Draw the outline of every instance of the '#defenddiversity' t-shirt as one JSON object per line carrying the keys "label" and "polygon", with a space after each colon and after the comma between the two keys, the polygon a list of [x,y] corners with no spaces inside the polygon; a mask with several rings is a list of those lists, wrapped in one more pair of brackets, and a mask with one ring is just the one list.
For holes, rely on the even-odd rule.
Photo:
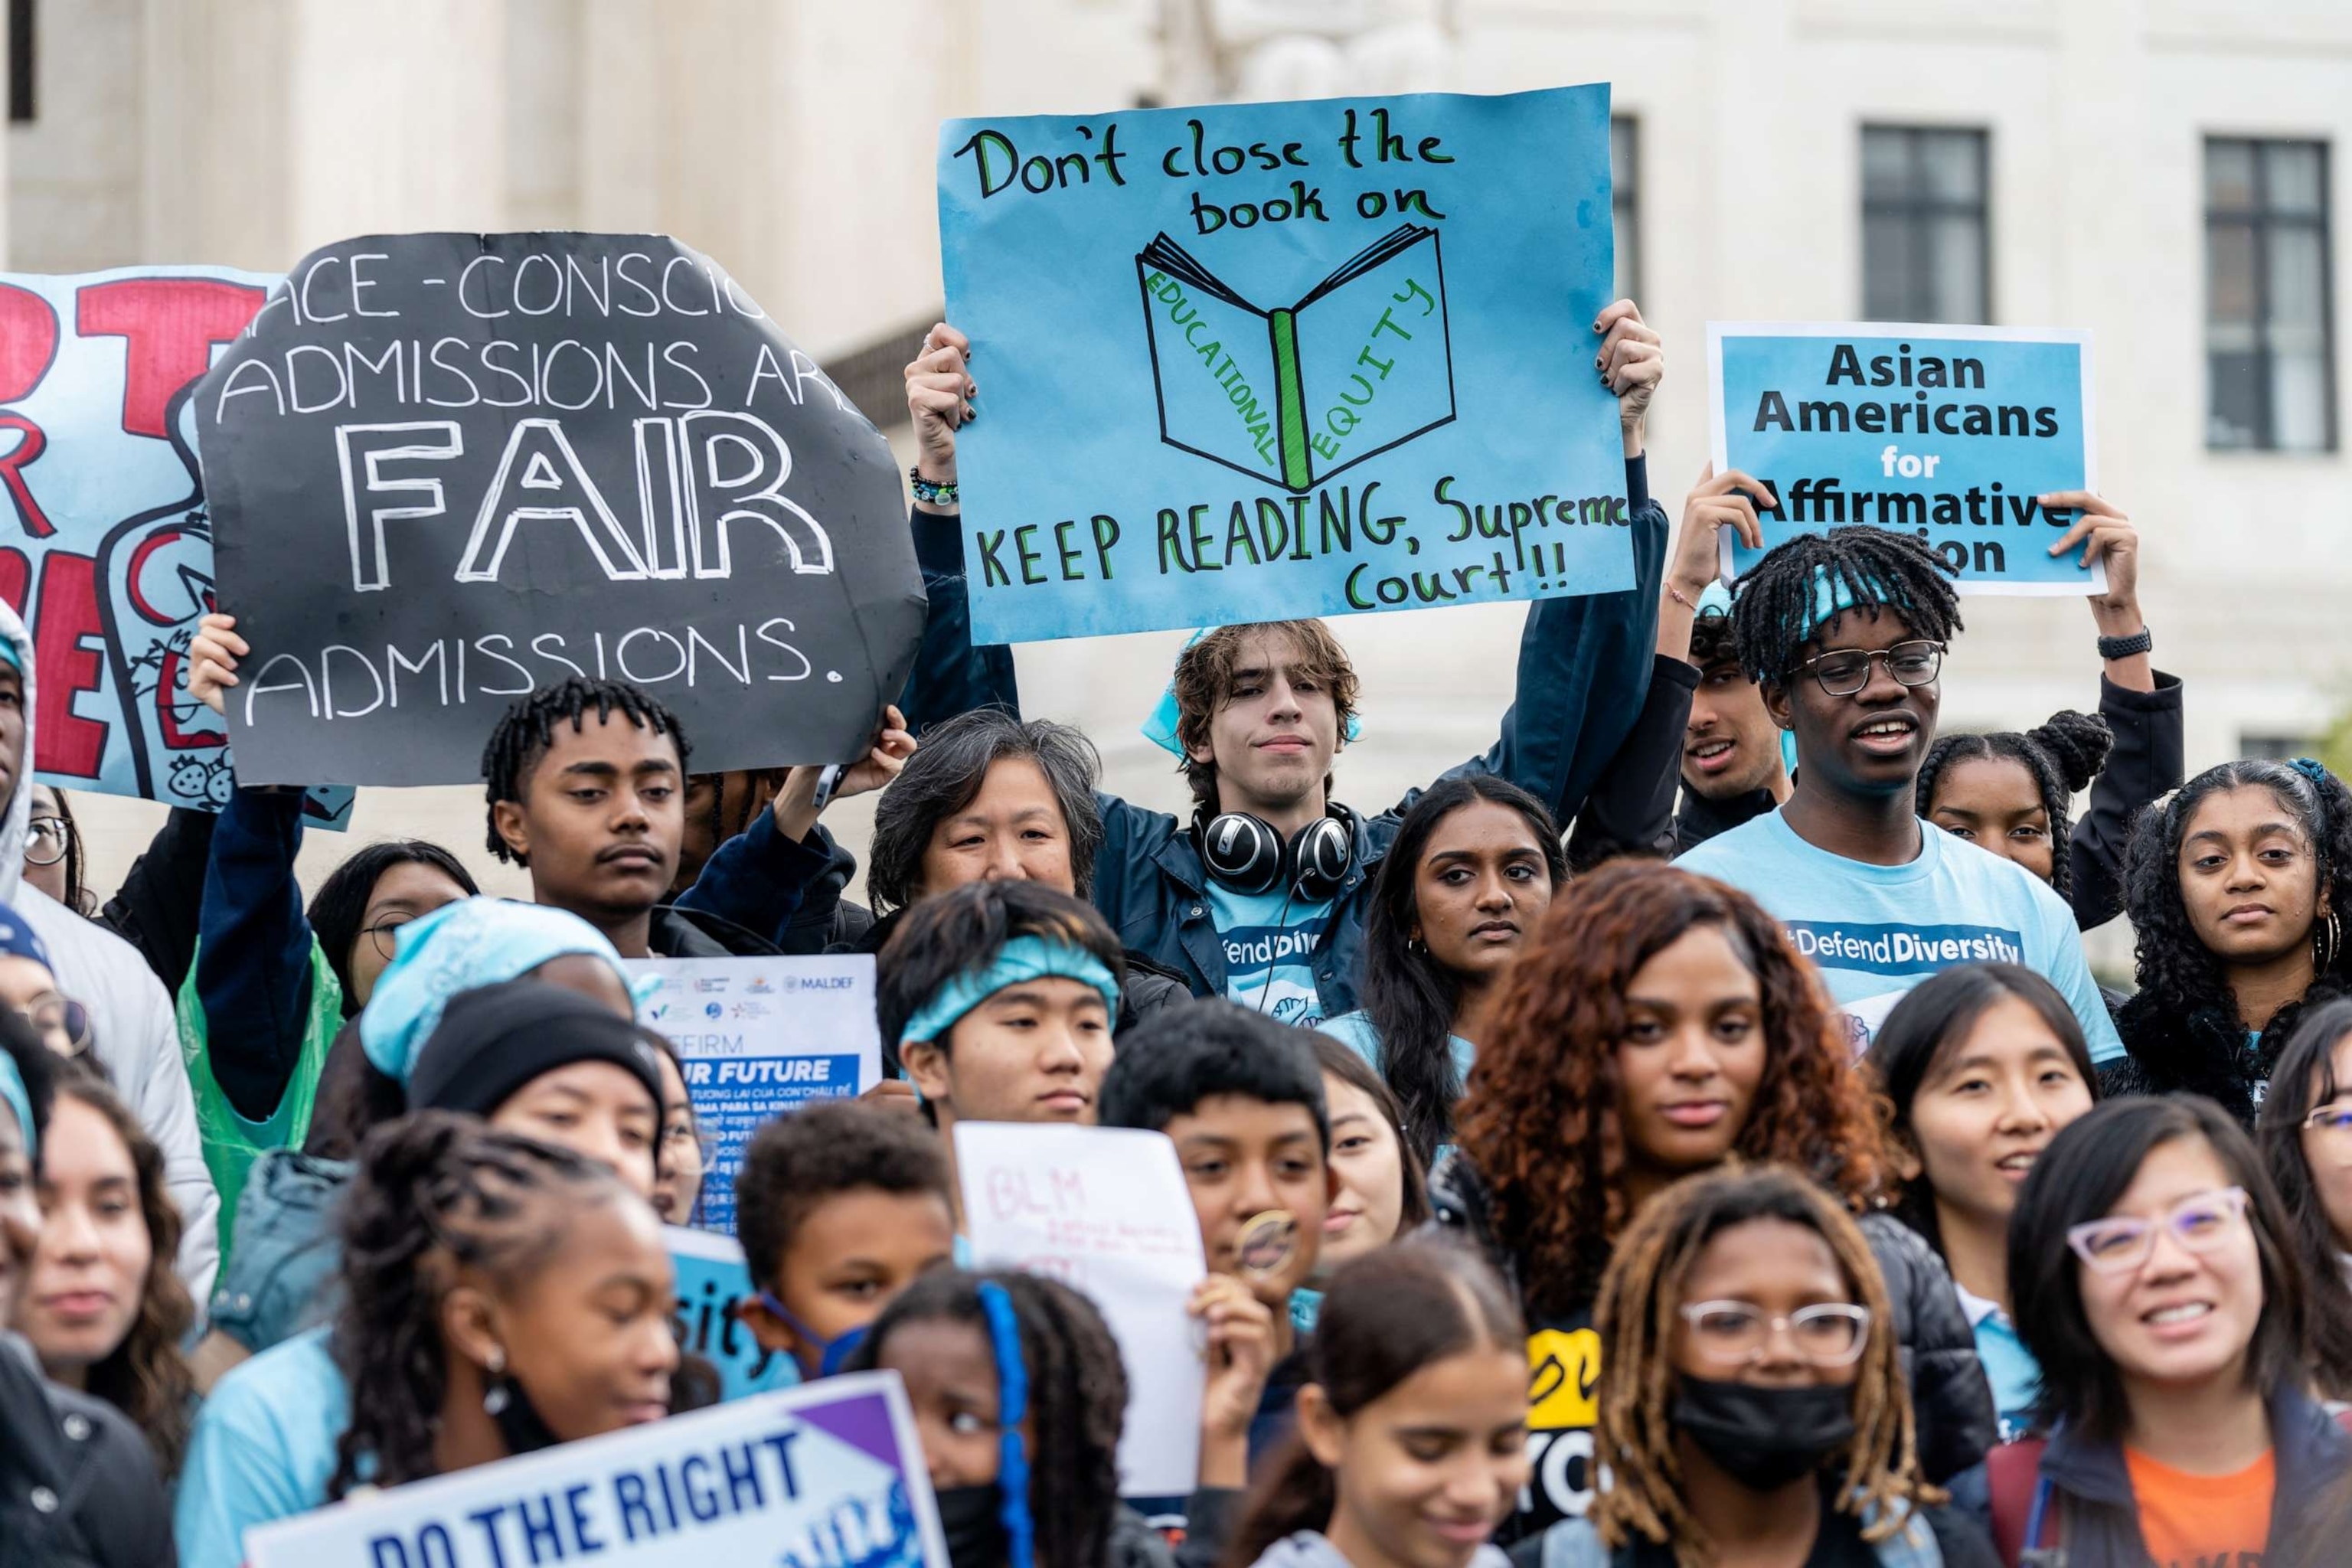
{"label": "'#defenddiversity' t-shirt", "polygon": [[1310,961],[1332,916],[1331,901],[1305,902],[1280,890],[1266,894],[1242,894],[1213,882],[1209,891],[1212,917],[1227,962],[1226,995],[1231,1001],[1282,1023],[1312,1029],[1323,1023],[1323,1010]]}
{"label": "'#defenddiversity' t-shirt", "polygon": [[2156,1568],[2261,1568],[2267,1550],[2276,1479],[2274,1454],[2266,1451],[2255,1464],[2231,1475],[2202,1476],[2173,1469],[2126,1447],[2125,1454],[2143,1542]]}
{"label": "'#defenddiversity' t-shirt", "polygon": [[1888,867],[1845,859],[1802,841],[1776,810],[1717,836],[1676,859],[1676,866],[1742,889],[1783,923],[1796,947],[1817,965],[1835,1001],[1847,1014],[1857,1053],[1866,1048],[1893,1005],[1910,989],[1942,969],[1982,961],[2020,963],[2043,975],[2064,995],[2083,1029],[2095,1062],[2121,1057],[2125,1051],[2087,967],[2073,910],[2047,886],[2021,868],[1921,821],[1922,851],[1909,865]]}

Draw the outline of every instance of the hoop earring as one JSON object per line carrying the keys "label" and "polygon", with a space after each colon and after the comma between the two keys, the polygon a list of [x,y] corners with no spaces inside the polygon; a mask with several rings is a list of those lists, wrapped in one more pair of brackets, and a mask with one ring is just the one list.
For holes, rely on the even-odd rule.
{"label": "hoop earring", "polygon": [[2317,925],[2314,932],[2315,965],[2316,974],[2325,975],[2332,971],[2342,950],[2343,941],[2341,917],[2331,908],[2324,922]]}

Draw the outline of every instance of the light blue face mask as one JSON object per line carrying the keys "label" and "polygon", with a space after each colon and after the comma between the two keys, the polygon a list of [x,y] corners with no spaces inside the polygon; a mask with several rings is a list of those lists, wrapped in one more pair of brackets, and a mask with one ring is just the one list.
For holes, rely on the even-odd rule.
{"label": "light blue face mask", "polygon": [[831,1339],[816,1333],[764,1288],[757,1293],[759,1301],[818,1353],[818,1365],[814,1375],[820,1378],[835,1375],[870,1332],[870,1324],[860,1325]]}

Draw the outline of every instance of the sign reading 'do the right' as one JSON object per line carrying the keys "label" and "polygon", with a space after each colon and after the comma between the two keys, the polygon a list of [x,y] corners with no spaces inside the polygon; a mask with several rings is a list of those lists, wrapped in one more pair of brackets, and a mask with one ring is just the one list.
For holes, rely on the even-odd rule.
{"label": "sign reading 'do the right'", "polygon": [[[2104,564],[2084,571],[2074,550],[2054,559],[2048,552],[2078,514],[2040,504],[2042,494],[2096,488],[2091,339],[2086,332],[1959,325],[1708,323],[1714,465],[1739,470],[1770,486],[1780,507],[1759,513],[1767,550],[1796,534],[1858,524],[1899,529],[1920,537],[1955,570],[1962,593],[2074,595],[2105,591]],[[1760,557],[1724,534],[1727,574],[1744,573]]]}
{"label": "sign reading 'do the right'", "polygon": [[251,648],[226,706],[240,784],[429,784],[477,780],[484,741],[514,698],[575,675],[634,682],[677,713],[702,770],[837,761],[860,753],[882,704],[898,695],[922,627],[924,603],[895,460],[879,432],[716,262],[666,237],[552,234],[379,236],[331,244],[299,262],[195,391],[202,467],[215,542],[220,599]]}

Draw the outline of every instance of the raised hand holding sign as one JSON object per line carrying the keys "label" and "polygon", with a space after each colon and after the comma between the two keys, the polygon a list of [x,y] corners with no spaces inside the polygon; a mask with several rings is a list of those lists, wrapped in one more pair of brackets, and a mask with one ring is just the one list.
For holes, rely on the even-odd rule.
{"label": "raised hand holding sign", "polygon": [[837,760],[864,752],[876,712],[898,693],[919,634],[924,606],[894,459],[881,436],[720,267],[671,239],[647,236],[436,234],[346,240],[306,257],[197,390],[197,415],[219,559],[220,595],[250,650],[226,710],[242,782],[416,784],[475,780],[482,741],[510,698],[575,673],[634,681],[670,706],[697,742],[697,764],[718,770]]}

